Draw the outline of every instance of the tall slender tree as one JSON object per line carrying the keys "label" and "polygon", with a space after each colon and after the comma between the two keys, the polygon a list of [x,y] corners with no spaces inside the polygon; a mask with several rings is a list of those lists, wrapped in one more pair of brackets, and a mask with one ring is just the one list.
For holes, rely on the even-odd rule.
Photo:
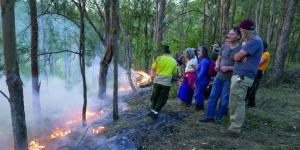
{"label": "tall slender tree", "polygon": [[39,73],[38,58],[37,53],[38,55],[38,24],[37,17],[36,0],[29,0],[30,13],[31,19],[31,64],[32,82],[32,97],[33,109],[36,114],[40,114],[41,113],[40,96],[40,92],[39,94],[40,89],[39,78]]}
{"label": "tall slender tree", "polygon": [[116,120],[119,118],[118,113],[118,70],[119,52],[119,34],[120,30],[119,21],[119,1],[117,0],[112,0],[111,8],[111,12],[112,16],[111,21],[112,28],[110,29],[110,33],[112,37],[112,42],[111,46],[114,53],[114,75],[114,82],[113,99],[113,119]]}
{"label": "tall slender tree", "polygon": [[267,37],[267,42],[270,46],[271,39],[272,41],[271,37],[273,36],[271,36],[273,32],[273,22],[275,15],[275,6],[276,0],[271,0],[271,4],[269,12],[270,17],[269,18],[268,26]]}
{"label": "tall slender tree", "polygon": [[286,4],[286,8],[284,20],[278,43],[279,43],[278,47],[276,52],[274,65],[273,69],[272,78],[273,80],[277,81],[282,77],[285,61],[286,55],[287,57],[288,45],[289,37],[290,35],[293,18],[295,13],[298,1],[299,0],[289,0]]}
{"label": "tall slender tree", "polygon": [[82,118],[82,125],[85,126],[86,126],[86,119],[87,101],[87,86],[86,82],[85,67],[85,39],[86,41],[85,32],[85,25],[84,21],[85,15],[86,0],[79,0],[79,2],[77,5],[79,6],[80,14],[80,49],[79,47],[80,53],[80,67],[83,83],[83,101]]}
{"label": "tall slender tree", "polygon": [[163,39],[164,25],[165,12],[166,0],[156,0],[156,17],[155,34],[155,42],[156,46],[154,52],[154,57],[155,57],[159,54],[158,49],[160,46]]}
{"label": "tall slender tree", "polygon": [[113,50],[112,50],[110,45],[111,45],[110,29],[111,25],[110,26],[111,21],[110,18],[111,14],[110,13],[110,9],[111,1],[109,0],[105,0],[104,7],[104,17],[103,17],[105,33],[104,35],[105,43],[104,42],[105,49],[105,53],[102,59],[101,58],[100,67],[99,84],[99,88],[98,97],[100,98],[104,98],[106,94],[107,82],[106,83],[107,78],[107,74],[109,65],[111,62],[113,55]]}
{"label": "tall slender tree", "polygon": [[6,82],[8,87],[9,95],[9,101],[11,112],[12,123],[14,142],[14,150],[24,150],[28,149],[27,134],[27,130],[26,125],[24,108],[23,93],[22,81],[20,77],[17,59],[16,48],[15,20],[14,8],[15,0],[1,0],[2,27],[3,37],[4,60],[5,66]]}

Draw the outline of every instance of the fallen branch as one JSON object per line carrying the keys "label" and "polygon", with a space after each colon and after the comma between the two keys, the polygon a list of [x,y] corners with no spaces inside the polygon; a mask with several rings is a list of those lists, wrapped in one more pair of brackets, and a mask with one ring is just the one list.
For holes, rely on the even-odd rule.
{"label": "fallen branch", "polygon": [[0,89],[0,93],[10,102],[10,98],[1,90]]}

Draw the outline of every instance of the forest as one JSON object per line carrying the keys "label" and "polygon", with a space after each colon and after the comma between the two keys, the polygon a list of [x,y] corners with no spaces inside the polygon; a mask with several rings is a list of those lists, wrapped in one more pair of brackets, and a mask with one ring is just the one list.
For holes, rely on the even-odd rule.
{"label": "forest", "polygon": [[[300,149],[300,96],[298,91],[300,87],[300,12],[298,0],[123,0],[1,0],[0,47],[0,108],[2,112],[0,116],[0,149],[35,150],[55,149],[60,150],[118,149],[284,149]],[[243,19],[251,19],[255,24],[256,33],[269,45],[270,62],[262,80],[261,87],[258,92],[256,109],[246,109],[246,121],[242,138],[237,141],[219,135],[218,131],[225,129],[230,122],[228,116],[222,124],[204,125],[195,121],[206,112],[196,112],[190,108],[180,108],[180,102],[176,99],[179,86],[177,82],[172,84],[168,101],[157,121],[147,119],[146,112],[150,104],[150,99],[152,90],[150,73],[152,64],[156,58],[162,54],[161,45],[169,45],[172,56],[183,55],[186,48],[197,48],[199,44],[209,48],[209,55],[213,58],[213,44],[217,43],[222,44],[230,29],[238,26]]]}

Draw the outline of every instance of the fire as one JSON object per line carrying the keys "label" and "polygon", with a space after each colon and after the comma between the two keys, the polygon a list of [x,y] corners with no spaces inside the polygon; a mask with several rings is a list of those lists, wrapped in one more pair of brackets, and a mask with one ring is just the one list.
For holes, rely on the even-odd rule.
{"label": "fire", "polygon": [[[79,118],[75,119],[65,122],[65,125],[69,125],[74,124],[81,122],[82,118]],[[96,113],[88,110],[86,113],[86,119],[90,119],[96,116]]]}
{"label": "fire", "polygon": [[61,128],[57,128],[51,133],[50,137],[51,139],[55,139],[59,137],[63,137],[68,135],[72,132],[71,131],[70,129],[65,130],[59,129]]}
{"label": "fire", "polygon": [[147,73],[146,73],[142,71],[137,71],[133,72],[136,74],[135,80],[135,84],[139,86],[142,85],[147,84],[152,81],[151,80],[150,74],[149,76]]}
{"label": "fire", "polygon": [[30,141],[28,149],[31,150],[41,150],[46,148],[44,147],[46,146],[42,145],[36,141],[35,140],[31,140],[33,141]]}
{"label": "fire", "polygon": [[98,134],[103,132],[106,128],[103,126],[99,126],[101,127],[93,128],[92,131],[93,134]]}

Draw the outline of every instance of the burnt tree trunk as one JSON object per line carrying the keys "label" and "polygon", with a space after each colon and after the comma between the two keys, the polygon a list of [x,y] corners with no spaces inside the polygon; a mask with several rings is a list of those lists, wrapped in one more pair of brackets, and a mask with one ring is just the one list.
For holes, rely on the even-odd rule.
{"label": "burnt tree trunk", "polygon": [[276,52],[275,59],[272,76],[272,79],[276,81],[279,81],[283,74],[284,65],[285,63],[285,59],[287,55],[288,47],[289,35],[290,35],[293,18],[294,16],[298,1],[296,0],[291,0],[287,2],[287,8],[285,14],[286,14],[284,20],[281,33],[280,32],[279,44]]}
{"label": "burnt tree trunk", "polygon": [[41,113],[40,96],[39,91],[40,91],[39,78],[38,55],[37,57],[38,50],[38,26],[37,17],[36,0],[29,0],[30,13],[31,19],[31,62],[32,83],[32,99],[33,109],[34,113],[38,115],[39,114]]}
{"label": "burnt tree trunk", "polygon": [[19,74],[18,61],[17,63],[16,44],[15,23],[14,4],[14,0],[1,0],[2,27],[3,37],[4,60],[5,66],[6,82],[8,87],[10,99],[9,100],[11,112],[12,123],[14,142],[14,150],[28,150],[27,134],[27,130],[26,125],[24,108],[23,93],[22,81]]}
{"label": "burnt tree trunk", "polygon": [[104,98],[106,94],[107,83],[106,81],[109,64],[110,64],[113,56],[113,52],[110,45],[111,45],[111,38],[109,34],[110,30],[110,9],[110,0],[106,0],[105,2],[104,15],[104,22],[105,32],[104,36],[105,40],[106,41],[104,45],[105,47],[105,53],[100,63],[100,67],[99,82],[99,88],[98,97],[100,98]]}
{"label": "burnt tree trunk", "polygon": [[111,23],[111,28],[110,32],[112,37],[112,50],[114,53],[114,62],[113,60],[114,68],[114,82],[113,99],[113,118],[114,120],[118,120],[119,116],[118,115],[118,70],[119,52],[119,34],[120,30],[119,21],[119,1],[117,0],[112,0],[111,7],[111,12],[112,16]]}

